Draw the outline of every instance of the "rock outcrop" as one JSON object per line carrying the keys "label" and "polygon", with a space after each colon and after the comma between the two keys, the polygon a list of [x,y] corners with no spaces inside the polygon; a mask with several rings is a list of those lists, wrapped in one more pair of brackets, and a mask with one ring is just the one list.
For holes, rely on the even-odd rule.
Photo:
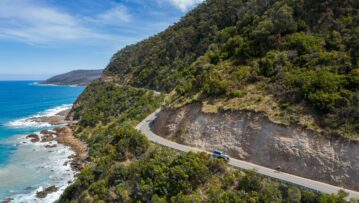
{"label": "rock outcrop", "polygon": [[34,142],[39,142],[40,140],[40,139],[39,135],[35,134],[31,134],[25,137],[28,139],[30,139],[31,142],[36,143]]}
{"label": "rock outcrop", "polygon": [[264,114],[247,111],[229,111],[217,113],[206,113],[202,111],[202,106],[198,104],[193,104],[177,109],[166,109],[161,112],[158,118],[153,124],[153,131],[159,135],[189,145],[210,150],[218,149],[227,152],[230,156],[248,161],[275,169],[275,168],[280,167],[282,171],[308,178],[350,188],[355,190],[359,190],[359,144],[356,142],[351,142],[341,139],[321,135],[305,129],[299,126],[287,126],[272,123]]}
{"label": "rock outcrop", "polygon": [[36,195],[37,198],[46,198],[47,195],[58,191],[58,188],[54,186],[51,186],[47,188],[42,191],[37,192]]}

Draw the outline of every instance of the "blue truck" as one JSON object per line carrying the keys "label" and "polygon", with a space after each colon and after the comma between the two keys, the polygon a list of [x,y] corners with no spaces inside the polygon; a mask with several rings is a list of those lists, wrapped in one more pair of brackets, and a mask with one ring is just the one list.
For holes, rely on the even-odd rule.
{"label": "blue truck", "polygon": [[212,156],[216,158],[222,159],[227,162],[229,161],[230,157],[223,152],[218,150],[214,150],[212,153]]}

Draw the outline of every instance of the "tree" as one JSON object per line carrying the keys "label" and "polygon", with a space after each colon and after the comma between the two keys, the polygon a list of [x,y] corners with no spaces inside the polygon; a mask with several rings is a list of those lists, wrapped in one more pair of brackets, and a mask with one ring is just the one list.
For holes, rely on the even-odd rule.
{"label": "tree", "polygon": [[321,50],[324,43],[322,39],[319,37],[311,35],[307,35],[302,32],[300,33],[296,33],[292,34],[287,37],[288,43],[289,48],[297,50],[300,55],[313,53],[314,52],[318,52]]}

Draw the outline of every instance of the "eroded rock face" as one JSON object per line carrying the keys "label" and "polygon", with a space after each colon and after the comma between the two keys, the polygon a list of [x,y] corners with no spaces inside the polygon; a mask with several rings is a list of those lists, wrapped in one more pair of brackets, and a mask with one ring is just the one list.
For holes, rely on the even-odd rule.
{"label": "eroded rock face", "polygon": [[355,142],[350,142],[335,138],[330,138],[302,128],[298,126],[286,126],[272,123],[263,114],[246,111],[230,111],[219,113],[205,113],[201,111],[201,105],[193,104],[177,109],[167,109],[162,111],[153,125],[153,131],[162,136],[189,145],[210,150],[218,149],[227,152],[230,156],[273,168],[280,166],[282,171],[344,187],[359,190],[359,143]]}

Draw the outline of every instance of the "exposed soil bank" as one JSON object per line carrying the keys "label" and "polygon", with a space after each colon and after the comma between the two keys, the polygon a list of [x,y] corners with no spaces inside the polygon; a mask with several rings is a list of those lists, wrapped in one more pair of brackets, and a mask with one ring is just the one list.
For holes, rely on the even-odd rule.
{"label": "exposed soil bank", "polygon": [[298,126],[286,126],[272,123],[267,117],[260,113],[256,113],[247,111],[229,111],[218,113],[204,113],[200,104],[192,104],[178,109],[166,109],[159,113],[159,117],[153,122],[153,131],[159,135],[192,146],[209,150],[219,149],[227,152],[230,156],[241,159],[272,168],[280,166],[282,171],[308,178],[348,188],[348,189],[359,190],[359,144],[356,142],[351,142],[335,138],[326,137],[305,129]]}

